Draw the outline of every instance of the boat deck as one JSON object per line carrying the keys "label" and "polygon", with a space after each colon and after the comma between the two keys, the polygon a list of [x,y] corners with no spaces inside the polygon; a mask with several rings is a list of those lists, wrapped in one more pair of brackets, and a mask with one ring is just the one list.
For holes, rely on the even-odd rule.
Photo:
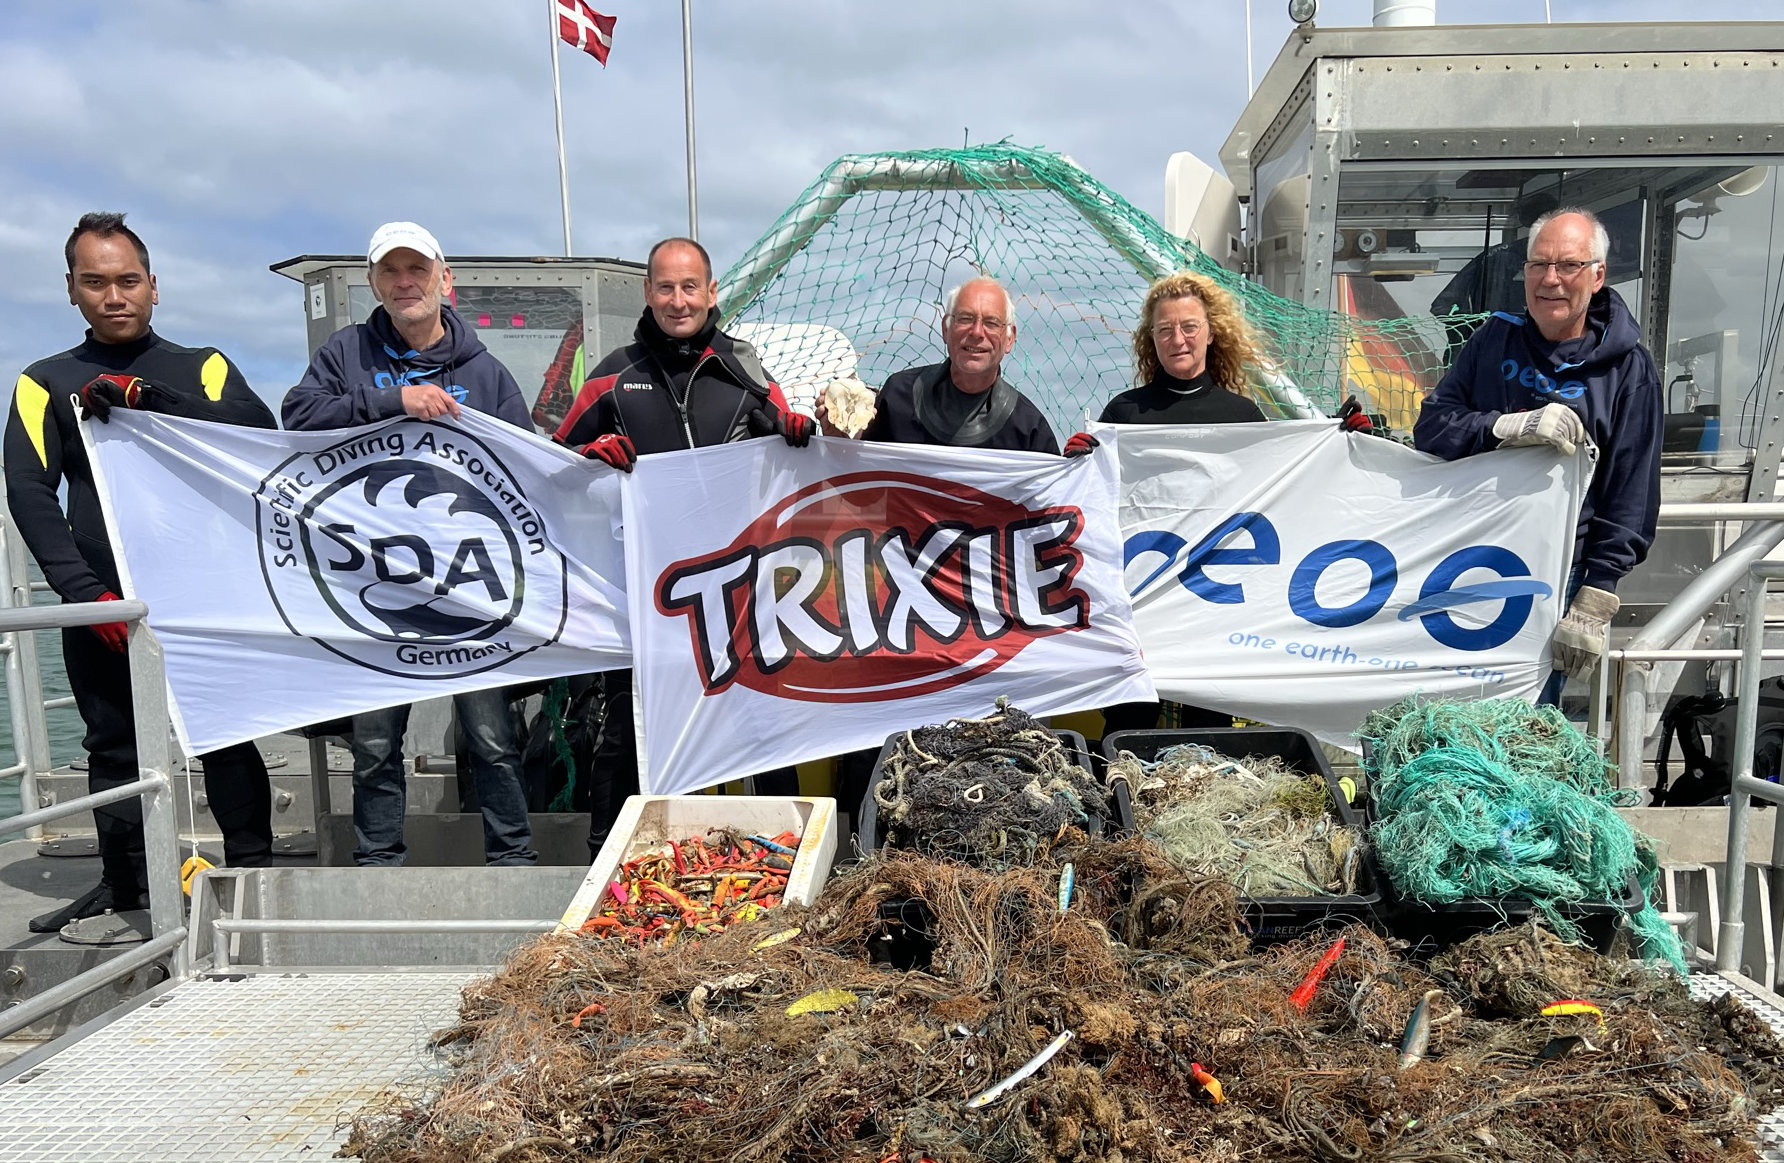
{"label": "boat deck", "polygon": [[206,976],[149,993],[132,1008],[95,1021],[80,1040],[31,1051],[0,1069],[0,1158],[49,1163],[221,1163],[328,1159],[344,1141],[349,1121],[380,1093],[397,1082],[418,1082],[441,1064],[427,1045],[431,1034],[453,1022],[460,988],[483,971],[466,969],[371,972],[291,971]]}

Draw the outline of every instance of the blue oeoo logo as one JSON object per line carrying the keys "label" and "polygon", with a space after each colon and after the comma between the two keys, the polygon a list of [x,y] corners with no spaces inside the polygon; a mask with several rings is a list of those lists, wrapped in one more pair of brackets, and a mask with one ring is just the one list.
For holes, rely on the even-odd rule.
{"label": "blue oeoo logo", "polygon": [[1577,400],[1585,394],[1587,386],[1582,380],[1569,380],[1558,384],[1555,380],[1535,367],[1521,365],[1516,359],[1506,358],[1500,366],[1502,377],[1506,382],[1515,382],[1541,394],[1565,400]]}
{"label": "blue oeoo logo", "polygon": [[[1497,545],[1468,545],[1449,554],[1433,568],[1420,585],[1418,599],[1398,611],[1398,621],[1418,620],[1428,635],[1441,645],[1464,651],[1486,651],[1507,643],[1524,627],[1537,599],[1553,596],[1552,586],[1531,576],[1530,568],[1515,552]],[[1384,611],[1399,581],[1399,562],[1385,545],[1366,538],[1327,542],[1306,554],[1294,567],[1286,589],[1289,609],[1312,625],[1330,628],[1350,627],[1369,620]],[[1123,568],[1147,553],[1160,553],[1166,560],[1129,589],[1136,596],[1175,567],[1179,584],[1203,599],[1216,604],[1239,604],[1247,601],[1243,583],[1217,581],[1205,572],[1207,566],[1266,566],[1282,564],[1281,538],[1271,522],[1260,512],[1244,512],[1225,519],[1190,549],[1184,538],[1165,530],[1141,531],[1125,540]],[[1322,605],[1316,590],[1327,569],[1343,561],[1357,561],[1369,569],[1369,586],[1359,597],[1340,605]],[[1457,608],[1488,602],[1502,602],[1498,615],[1485,625],[1467,628],[1449,616]],[[1475,570],[1491,570],[1498,578],[1458,586],[1461,577]],[[1248,537],[1249,545],[1228,545],[1229,538]]]}
{"label": "blue oeoo logo", "polygon": [[[374,385],[381,389],[399,388],[415,383],[434,382],[434,379],[444,368],[423,369],[409,368],[395,374],[382,369],[374,373]],[[441,385],[444,390],[462,405],[466,402],[468,391],[464,386],[458,384]]]}

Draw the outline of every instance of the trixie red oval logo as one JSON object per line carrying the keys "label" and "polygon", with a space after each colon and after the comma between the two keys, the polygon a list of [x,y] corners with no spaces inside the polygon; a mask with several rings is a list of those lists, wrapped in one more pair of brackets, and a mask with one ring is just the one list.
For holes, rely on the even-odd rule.
{"label": "trixie red oval logo", "polygon": [[1076,584],[1084,560],[1075,543],[1084,527],[1083,511],[1071,505],[1036,509],[959,484],[893,471],[834,476],[790,495],[751,523],[724,550],[675,563],[658,577],[652,597],[664,617],[685,616],[707,694],[719,693],[735,681],[761,693],[810,701],[860,702],[912,697],[966,683],[997,669],[1036,639],[1089,626],[1089,598]]}

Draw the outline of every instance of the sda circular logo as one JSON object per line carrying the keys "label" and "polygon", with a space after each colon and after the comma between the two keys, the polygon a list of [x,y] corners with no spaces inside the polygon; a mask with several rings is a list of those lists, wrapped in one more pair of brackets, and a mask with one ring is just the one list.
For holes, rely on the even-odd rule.
{"label": "sda circular logo", "polygon": [[566,562],[545,535],[544,524],[507,468],[487,445],[455,428],[410,419],[290,458],[263,479],[255,497],[262,570],[275,605],[292,632],[360,665],[392,675],[431,679],[454,678],[498,668],[559,638],[567,616]]}

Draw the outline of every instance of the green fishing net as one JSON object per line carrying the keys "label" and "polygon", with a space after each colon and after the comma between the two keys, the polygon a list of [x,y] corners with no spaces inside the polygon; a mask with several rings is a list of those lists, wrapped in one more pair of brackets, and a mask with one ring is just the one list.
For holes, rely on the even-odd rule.
{"label": "green fishing net", "polygon": [[[721,279],[720,304],[728,329],[750,340],[797,405],[830,380],[855,375],[877,388],[895,370],[944,358],[938,327],[946,290],[981,272],[999,278],[1014,296],[1018,336],[1004,373],[1045,412],[1057,431],[1070,432],[1133,382],[1132,334],[1145,290],[1154,278],[1182,269],[1210,276],[1238,296],[1274,363],[1256,376],[1252,392],[1269,416],[1329,416],[1353,393],[1396,434],[1408,431],[1423,395],[1441,376],[1451,336],[1483,316],[1368,318],[1359,313],[1315,309],[1281,297],[1225,268],[1058,153],[998,143],[961,149],[847,155],[833,162]],[[1340,285],[1337,302],[1354,303]]]}
{"label": "green fishing net", "polygon": [[1402,896],[1438,905],[1470,898],[1527,898],[1564,939],[1580,940],[1579,930],[1557,906],[1570,902],[1624,900],[1633,875],[1647,898],[1629,920],[1645,957],[1667,960],[1683,973],[1685,966],[1676,936],[1650,903],[1658,866],[1652,848],[1614,809],[1636,803],[1637,792],[1616,787],[1613,768],[1555,707],[1537,707],[1521,700],[1421,701],[1411,697],[1369,715],[1359,733],[1367,744],[1366,766],[1376,816],[1371,835],[1380,864]]}

